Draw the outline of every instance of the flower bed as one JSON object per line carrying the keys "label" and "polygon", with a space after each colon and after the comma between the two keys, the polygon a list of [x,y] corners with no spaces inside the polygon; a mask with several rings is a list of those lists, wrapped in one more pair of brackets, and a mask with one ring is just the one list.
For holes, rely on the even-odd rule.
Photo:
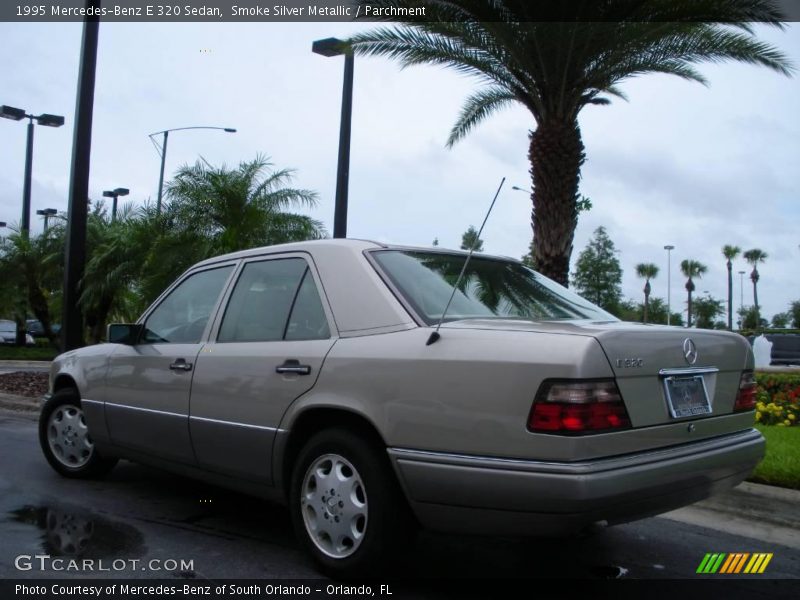
{"label": "flower bed", "polygon": [[800,419],[800,374],[786,373],[756,373],[757,391],[756,422],[766,425],[773,425],[781,427],[797,426]]}

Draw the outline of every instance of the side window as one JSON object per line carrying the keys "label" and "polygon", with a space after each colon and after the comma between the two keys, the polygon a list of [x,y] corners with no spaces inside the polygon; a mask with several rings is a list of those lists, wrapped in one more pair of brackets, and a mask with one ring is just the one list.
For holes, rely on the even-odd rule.
{"label": "side window", "polygon": [[306,269],[305,260],[298,258],[290,258],[247,263],[243,269],[232,294],[219,331],[218,342],[241,342],[274,341],[282,340],[291,308]]}
{"label": "side window", "polygon": [[330,337],[327,321],[317,290],[305,261],[299,258],[291,258],[248,263],[243,269],[232,294],[219,331],[217,342],[260,342],[290,340],[320,339]]}
{"label": "side window", "polygon": [[212,311],[233,268],[232,266],[218,268],[199,272],[190,276],[178,285],[158,306],[150,315],[145,323],[143,336],[140,343],[199,343]]}
{"label": "side window", "polygon": [[329,327],[317,288],[310,270],[306,269],[304,277],[296,298],[285,335],[285,340],[299,340],[326,339],[330,337]]}

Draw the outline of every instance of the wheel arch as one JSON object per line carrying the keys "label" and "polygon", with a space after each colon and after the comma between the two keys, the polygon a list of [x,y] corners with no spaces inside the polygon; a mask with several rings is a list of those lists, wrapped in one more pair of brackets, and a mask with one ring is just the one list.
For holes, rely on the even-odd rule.
{"label": "wheel arch", "polygon": [[72,388],[80,395],[80,391],[77,383],[73,377],[69,374],[63,373],[59,373],[54,380],[52,392],[55,393],[64,389]]}
{"label": "wheel arch", "polygon": [[275,487],[282,489],[286,497],[291,480],[291,472],[295,461],[301,449],[307,440],[316,433],[325,429],[338,428],[349,430],[366,439],[377,447],[385,449],[387,445],[377,426],[365,415],[347,407],[329,406],[309,406],[295,417],[286,435],[286,439],[282,446],[282,451],[277,454],[278,463],[275,472]]}

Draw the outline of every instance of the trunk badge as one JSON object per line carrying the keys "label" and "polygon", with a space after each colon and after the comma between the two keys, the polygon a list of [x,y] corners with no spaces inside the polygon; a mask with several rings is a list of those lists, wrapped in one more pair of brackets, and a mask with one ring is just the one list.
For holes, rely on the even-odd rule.
{"label": "trunk badge", "polygon": [[683,343],[683,351],[685,359],[687,364],[692,365],[696,363],[698,357],[698,353],[696,345],[691,338],[686,338]]}

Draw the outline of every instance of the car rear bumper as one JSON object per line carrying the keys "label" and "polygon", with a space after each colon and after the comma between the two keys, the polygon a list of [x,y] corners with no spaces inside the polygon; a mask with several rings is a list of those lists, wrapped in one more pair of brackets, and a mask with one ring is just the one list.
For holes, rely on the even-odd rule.
{"label": "car rear bumper", "polygon": [[576,463],[560,463],[467,456],[392,448],[388,452],[412,508],[422,525],[437,530],[467,533],[555,535],[579,531],[595,522],[619,523],[649,516],[687,505],[734,486],[746,478],[764,455],[765,440],[756,429],[745,431],[699,442],[636,454]]}

